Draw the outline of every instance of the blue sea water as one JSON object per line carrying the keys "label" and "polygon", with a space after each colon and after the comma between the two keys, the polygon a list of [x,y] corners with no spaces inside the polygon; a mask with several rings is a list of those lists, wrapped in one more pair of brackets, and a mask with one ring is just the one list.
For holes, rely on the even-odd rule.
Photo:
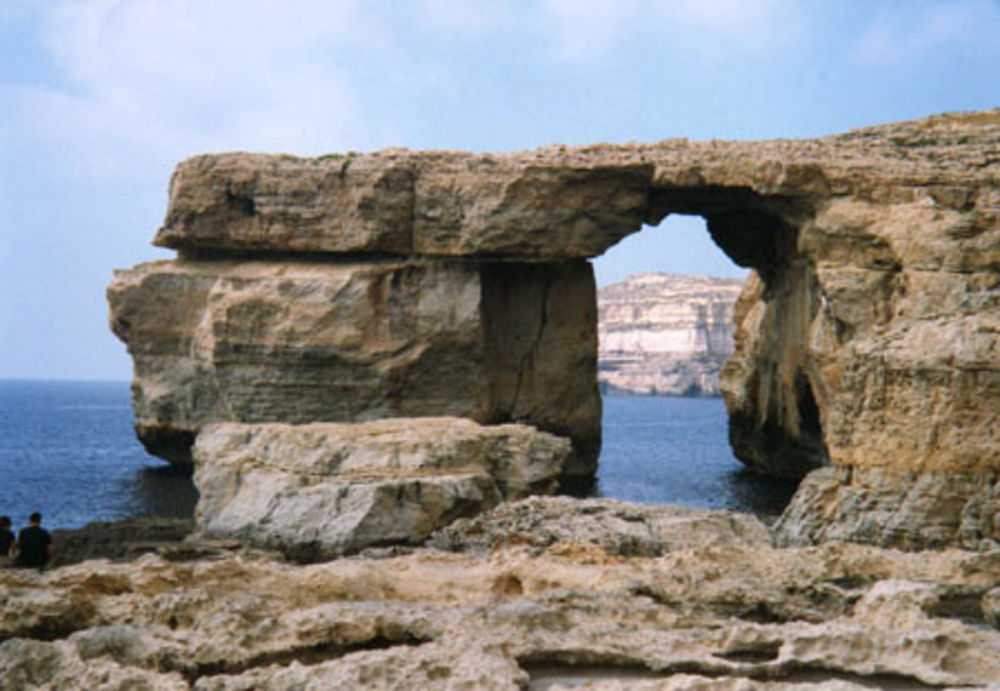
{"label": "blue sea water", "polygon": [[0,381],[0,514],[10,515],[16,529],[26,524],[29,513],[36,510],[43,512],[43,526],[50,528],[75,528],[95,520],[116,520],[145,515],[191,516],[198,495],[188,474],[147,454],[134,435],[128,382]]}
{"label": "blue sea water", "polygon": [[797,486],[796,482],[765,477],[751,473],[734,457],[728,442],[728,424],[722,398],[689,398],[634,396],[606,396],[603,401],[603,443],[596,494],[635,502],[680,504],[693,507],[747,511],[763,517],[778,516],[789,501]]}
{"label": "blue sea water", "polygon": [[[26,523],[30,511],[41,511],[48,528],[74,528],[95,520],[116,520],[146,515],[191,516],[197,497],[190,475],[147,454],[134,436],[128,383],[120,382],[0,381],[0,514],[11,515],[16,528]],[[726,415],[721,400],[642,397],[606,397],[604,401],[604,446],[595,494],[635,501],[751,511],[765,516],[779,513],[791,494],[791,486],[747,474],[731,453],[726,439]]]}

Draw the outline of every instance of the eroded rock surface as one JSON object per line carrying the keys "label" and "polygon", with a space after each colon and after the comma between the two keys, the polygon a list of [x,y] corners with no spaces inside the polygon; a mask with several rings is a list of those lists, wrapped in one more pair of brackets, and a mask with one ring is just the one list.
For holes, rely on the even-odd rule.
{"label": "eroded rock surface", "polygon": [[354,424],[315,423],[304,425],[268,424],[224,424],[207,427],[199,434],[195,446],[195,482],[200,495],[197,513],[199,529],[209,536],[240,539],[244,543],[277,549],[295,559],[311,561],[382,545],[416,544],[454,520],[490,509],[503,500],[554,491],[573,452],[569,441],[522,425],[482,426],[461,418],[406,418]]}
{"label": "eroded rock surface", "polygon": [[[128,563],[93,561],[48,571],[0,570],[0,688],[147,688],[244,689],[257,688],[514,689],[587,679],[594,688],[721,689],[864,688],[986,687],[1000,678],[1000,631],[986,624],[1000,577],[1000,552],[946,550],[927,555],[845,543],[782,549],[769,546],[752,518],[692,509],[672,514],[662,507],[630,507],[616,502],[537,498],[501,507],[477,520],[484,534],[510,536],[488,548],[457,553],[421,548],[387,558],[346,557],[321,564],[297,565],[242,548],[187,562],[150,553]],[[657,557],[631,554],[619,540],[621,520],[659,536]],[[537,518],[547,539],[524,545],[517,538],[537,534],[531,525]]]}
{"label": "eroded rock surface", "polygon": [[678,506],[637,504],[608,499],[589,499],[585,501],[564,497],[533,497],[522,501],[502,504],[487,514],[459,520],[435,533],[428,544],[441,549],[484,554],[499,547],[510,545],[530,547],[537,553],[555,546],[577,543],[596,544],[609,555],[656,557],[670,552],[736,545],[770,546],[771,534],[759,520],[748,514],[718,511],[714,512]]}
{"label": "eroded rock surface", "polygon": [[734,305],[745,281],[740,280],[659,273],[634,275],[623,281],[603,287],[598,292],[599,382],[604,393],[647,394],[682,396],[720,396],[719,375],[725,361],[733,351]]}
{"label": "eroded rock surface", "polygon": [[1000,549],[1000,484],[988,476],[928,472],[899,478],[894,470],[881,468],[848,470],[829,468],[812,472],[804,481],[776,527],[781,544],[811,544],[826,540],[851,540],[908,549],[956,544],[969,549]]}
{"label": "eroded rock surface", "polygon": [[385,252],[404,255],[468,255],[518,257],[532,261],[590,257],[639,228],[645,215],[653,166],[638,159],[623,161],[524,154],[498,155],[451,152],[414,152],[398,149],[364,154],[332,155],[312,159],[239,153],[193,157],[179,164],[171,181],[169,206],[164,225],[157,234],[155,244],[178,249],[291,252]]}
{"label": "eroded rock surface", "polygon": [[[593,282],[584,258],[597,256],[624,236],[673,213],[704,215],[711,237],[738,264],[755,270],[736,308],[736,347],[721,376],[735,453],[755,471],[798,478],[829,463],[843,470],[834,480],[856,476],[855,495],[883,490],[860,480],[877,471],[899,496],[939,494],[938,514],[909,534],[959,545],[960,531],[940,537],[936,526],[956,526],[971,497],[945,502],[956,486],[978,487],[1000,474],[1000,110],[877,126],[820,139],[764,142],[694,142],[556,147],[500,155],[396,150],[312,159],[246,154],[203,156],[181,163],[171,183],[170,204],[157,243],[181,250],[180,259],[120,273],[109,290],[113,326],[135,359],[137,430],[149,449],[167,458],[186,462],[195,433],[209,422],[359,421],[382,417],[456,415],[487,423],[524,422],[572,439],[577,460],[567,475],[586,478],[594,469],[600,440]],[[802,495],[797,509],[804,522],[817,526],[843,513]],[[997,522],[985,514],[978,523],[983,540],[995,540]],[[852,538],[881,540],[886,533],[858,530]],[[805,541],[824,534],[820,527],[799,531]]]}
{"label": "eroded rock surface", "polygon": [[210,260],[183,260],[148,263],[117,274],[108,291],[114,331],[127,343],[135,362],[134,406],[137,433],[149,451],[174,462],[190,463],[190,446],[201,427],[218,422],[348,422],[397,417],[457,416],[491,424],[519,420],[573,439],[576,453],[565,474],[590,476],[600,448],[600,399],[596,384],[596,311],[592,270],[583,262],[554,265],[495,265],[410,261],[358,263]]}

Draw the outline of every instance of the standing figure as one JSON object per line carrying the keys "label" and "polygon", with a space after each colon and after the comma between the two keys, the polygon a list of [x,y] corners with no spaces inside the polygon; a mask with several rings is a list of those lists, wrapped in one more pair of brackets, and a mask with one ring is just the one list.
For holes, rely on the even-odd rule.
{"label": "standing figure", "polygon": [[11,529],[12,524],[9,516],[4,515],[0,517],[0,563],[4,563],[16,554],[16,538],[14,533]]}
{"label": "standing figure", "polygon": [[19,532],[17,543],[17,565],[25,567],[44,567],[52,555],[52,540],[50,534],[40,526],[42,518],[40,512],[33,512],[29,518],[29,526]]}

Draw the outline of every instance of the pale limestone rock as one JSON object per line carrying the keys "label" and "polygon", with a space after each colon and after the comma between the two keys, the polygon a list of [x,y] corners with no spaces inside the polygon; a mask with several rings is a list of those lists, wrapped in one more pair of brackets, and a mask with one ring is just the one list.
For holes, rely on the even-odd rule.
{"label": "pale limestone rock", "polygon": [[151,452],[178,463],[190,463],[190,446],[198,429],[215,422],[270,422],[359,421],[390,417],[459,416],[487,423],[525,422],[574,440],[575,457],[565,468],[565,476],[590,476],[600,447],[600,399],[594,376],[596,365],[595,301],[591,267],[581,263],[537,266],[385,261],[366,264],[183,260],[146,264],[118,273],[108,291],[114,330],[127,344],[136,364],[133,397],[138,435]]}
{"label": "pale limestone rock", "polygon": [[646,212],[652,167],[637,160],[623,163],[542,161],[535,163],[518,156],[477,156],[461,153],[410,153],[402,149],[366,154],[331,155],[312,159],[239,153],[194,157],[181,163],[172,177],[167,215],[154,243],[178,249],[291,252],[386,253],[402,254],[515,256],[535,261],[594,256],[622,237],[639,229]]}
{"label": "pale limestone rock", "polygon": [[377,155],[336,155],[313,159],[255,154],[236,153],[190,158],[179,165],[171,181],[167,216],[153,243],[177,249],[193,248],[236,251],[321,252],[372,252],[406,254],[412,253],[411,226],[414,206],[413,171],[405,162]]}
{"label": "pale limestone rock", "polygon": [[779,543],[789,545],[815,544],[827,540],[848,540],[908,549],[957,545],[970,549],[1000,549],[1000,484],[988,477],[938,472],[927,472],[900,477],[893,469],[876,467],[848,470],[828,468],[816,470],[804,479],[791,503],[775,527]]}
{"label": "pale limestone rock", "polygon": [[367,688],[390,689],[438,689],[461,688],[488,691],[512,690],[524,687],[530,678],[513,660],[475,648],[463,650],[457,646],[443,647],[430,643],[415,648],[401,645],[384,650],[348,655],[337,661],[308,665],[293,662],[289,665],[260,668],[240,675],[216,675],[201,679],[193,686],[196,691],[248,691],[252,689],[363,689]]}
{"label": "pale limestone rock", "polygon": [[0,644],[0,690],[21,691],[28,689],[57,689],[105,691],[186,691],[190,687],[181,674],[174,672],[162,673],[131,664],[119,664],[109,657],[82,658],[70,643],[62,642],[52,643],[15,638]]}
{"label": "pale limestone rock", "polygon": [[459,418],[405,418],[354,424],[315,423],[306,425],[264,424],[221,424],[204,428],[195,441],[195,482],[200,494],[197,516],[200,529],[209,536],[239,539],[248,544],[278,549],[299,560],[317,560],[374,546],[418,543],[435,530],[458,518],[491,508],[501,501],[554,490],[572,453],[569,441],[520,425],[484,426]]}
{"label": "pale limestone rock", "polygon": [[603,391],[610,393],[711,396],[720,394],[718,377],[723,364],[733,349],[733,307],[745,281],[737,279],[727,279],[659,273],[634,275],[623,281],[603,287],[598,292],[598,379]]}
{"label": "pale limestone rock", "polygon": [[543,155],[487,155],[451,154],[432,159],[417,169],[413,226],[413,252],[426,255],[509,255],[547,261],[594,256],[627,235],[640,229],[648,210],[648,192],[654,166],[640,160],[614,161],[602,157],[561,160]]}
{"label": "pale limestone rock", "polygon": [[[950,115],[877,127],[819,139],[754,142],[690,142],[681,138],[646,144],[543,147],[529,152],[489,154],[392,149],[371,153],[333,154],[316,158],[238,153],[199,156],[180,163],[171,182],[169,208],[156,243],[173,248],[272,251],[497,256],[549,261],[597,256],[645,222],[656,224],[668,213],[702,213],[722,228],[737,214],[750,211],[751,234],[765,230],[761,215],[764,210],[795,213],[797,204],[851,195],[881,205],[898,201],[911,204],[920,194],[911,184],[924,180],[936,204],[960,209],[975,203],[978,182],[989,182],[996,148],[989,136],[998,116],[992,112]],[[774,248],[723,228],[722,246],[742,263]]]}
{"label": "pale limestone rock", "polygon": [[[177,261],[145,264],[117,274],[109,290],[114,330],[128,345],[137,365],[134,401],[138,434],[153,453],[183,457],[194,433],[204,425],[215,421],[304,422],[428,414],[481,416],[486,396],[482,379],[479,272],[464,266],[389,264],[358,265],[295,263]],[[179,437],[177,454],[172,453],[171,442]]]}
{"label": "pale limestone rock", "polygon": [[541,551],[557,544],[596,544],[609,555],[659,557],[668,552],[740,545],[770,545],[772,535],[758,519],[747,514],[724,512],[711,512],[679,506],[634,504],[608,499],[579,500],[563,497],[532,497],[522,501],[505,503],[488,513],[460,520],[434,534],[428,544],[446,550],[484,552],[505,544],[527,545]]}
{"label": "pale limestone rock", "polygon": [[1000,586],[999,586],[988,591],[983,597],[981,603],[982,614],[986,622],[995,628],[1000,629]]}
{"label": "pale limestone rock", "polygon": [[[619,503],[532,497],[516,516],[499,507],[489,530],[499,537],[508,524],[512,532],[486,552],[449,553],[423,548],[384,558],[346,557],[322,564],[296,565],[259,552],[231,551],[188,562],[151,554],[126,563],[94,561],[47,571],[0,570],[0,638],[0,688],[160,688],[241,689],[261,688],[508,689],[586,678],[596,688],[805,688],[988,687],[1000,677],[1000,631],[983,625],[1000,573],[1000,551],[911,553],[846,543],[782,549],[769,546],[756,529],[738,531],[731,513],[703,511],[654,520],[655,507],[632,507],[637,525],[658,533],[658,542],[672,547],[657,557],[629,555],[614,542],[629,509]],[[90,613],[32,640],[31,621],[22,617],[40,590],[55,599],[88,600]],[[541,533],[559,537],[549,544],[518,545],[538,518]]]}
{"label": "pale limestone rock", "polygon": [[[736,348],[719,381],[731,416],[730,437],[737,455],[755,471],[799,478],[828,463],[843,469],[842,478],[884,468],[892,489],[859,483],[861,490],[923,496],[939,515],[924,516],[906,507],[890,520],[910,525],[908,544],[940,539],[938,525],[952,525],[975,497],[951,499],[955,487],[994,484],[1000,464],[1000,110],[878,126],[814,140],[759,142],[687,142],[547,148],[507,155],[395,151],[314,159],[234,154],[196,158],[179,166],[160,242],[183,250],[178,263],[119,275],[110,290],[112,323],[136,360],[135,402],[139,435],[158,454],[183,460],[198,428],[216,421],[350,421],[414,415],[458,415],[489,423],[521,421],[573,439],[577,458],[567,476],[592,475],[599,445],[592,279],[581,258],[597,256],[625,235],[674,213],[703,215],[712,238],[737,264],[755,270],[735,310]],[[350,270],[365,273],[351,284],[357,291],[301,316],[316,273]],[[251,297],[263,283],[240,278],[255,271],[311,273],[313,277],[273,283],[266,301]],[[798,516],[821,533],[833,514],[801,497]],[[232,308],[218,320],[208,299],[210,293]],[[854,531],[852,539],[880,539],[887,532]],[[235,260],[247,256],[272,261],[259,264]],[[428,304],[413,297],[439,295]],[[964,528],[947,539],[957,545]]]}

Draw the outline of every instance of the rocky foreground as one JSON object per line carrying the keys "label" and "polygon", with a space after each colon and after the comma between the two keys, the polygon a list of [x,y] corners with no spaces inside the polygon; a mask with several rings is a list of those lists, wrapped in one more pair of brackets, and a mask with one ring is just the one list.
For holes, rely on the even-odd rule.
{"label": "rocky foreground", "polygon": [[842,542],[807,548],[774,548],[768,528],[749,515],[610,501],[531,497],[440,529],[421,547],[376,549],[322,563],[296,565],[273,553],[193,536],[180,540],[179,522],[119,525],[112,541],[101,543],[99,530],[60,536],[65,561],[70,544],[87,545],[86,557],[111,547],[113,557],[65,565],[46,571],[0,570],[0,689],[554,689],[567,687],[597,689],[833,689],[987,687],[1000,679],[1000,550],[908,553]]}

